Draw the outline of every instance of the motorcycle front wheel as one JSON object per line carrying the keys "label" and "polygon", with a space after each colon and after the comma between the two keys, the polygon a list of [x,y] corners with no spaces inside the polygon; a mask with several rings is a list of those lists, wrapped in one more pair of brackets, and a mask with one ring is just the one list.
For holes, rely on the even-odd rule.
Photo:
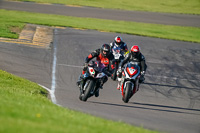
{"label": "motorcycle front wheel", "polygon": [[129,103],[128,102],[131,96],[132,86],[132,84],[131,83],[127,83],[124,94],[124,97],[122,99],[125,103]]}
{"label": "motorcycle front wheel", "polygon": [[95,84],[93,80],[92,79],[88,79],[85,84],[84,86],[83,93],[82,95],[81,93],[80,99],[83,101],[87,101],[87,100],[90,96],[91,94],[90,93],[92,89],[93,89]]}

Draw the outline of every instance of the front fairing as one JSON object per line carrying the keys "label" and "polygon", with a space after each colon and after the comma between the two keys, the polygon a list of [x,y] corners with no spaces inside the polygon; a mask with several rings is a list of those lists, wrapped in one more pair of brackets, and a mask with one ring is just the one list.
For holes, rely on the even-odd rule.
{"label": "front fairing", "polygon": [[136,64],[135,64],[130,63],[126,64],[124,69],[123,69],[121,81],[122,85],[121,88],[121,90],[122,95],[123,97],[126,89],[127,84],[133,84],[131,85],[132,87],[132,93],[133,95],[136,91],[137,89],[138,91],[139,83],[140,71],[140,67]]}
{"label": "front fairing", "polygon": [[124,77],[127,79],[135,80],[140,74],[140,68],[137,64],[133,64],[129,63],[125,66],[124,71]]}
{"label": "front fairing", "polygon": [[106,74],[102,72],[101,73],[102,69],[101,67],[93,66],[88,66],[87,70],[83,76],[83,79],[81,84],[84,85],[85,81],[88,79],[94,79],[96,83],[99,83],[104,76],[105,78]]}

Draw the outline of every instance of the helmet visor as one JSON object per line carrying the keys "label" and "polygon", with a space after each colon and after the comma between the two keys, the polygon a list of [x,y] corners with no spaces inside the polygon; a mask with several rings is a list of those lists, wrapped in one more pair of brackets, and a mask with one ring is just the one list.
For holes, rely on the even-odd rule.
{"label": "helmet visor", "polygon": [[104,55],[108,55],[109,53],[109,51],[106,51],[104,50],[102,51]]}
{"label": "helmet visor", "polygon": [[139,55],[139,52],[132,52],[132,55],[135,57]]}

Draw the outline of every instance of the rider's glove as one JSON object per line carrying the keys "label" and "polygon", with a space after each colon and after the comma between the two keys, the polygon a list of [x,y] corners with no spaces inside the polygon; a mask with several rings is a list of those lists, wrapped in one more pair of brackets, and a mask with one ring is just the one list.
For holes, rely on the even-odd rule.
{"label": "rider's glove", "polygon": [[85,62],[84,67],[88,67],[88,63],[86,63]]}
{"label": "rider's glove", "polygon": [[142,71],[141,74],[143,77],[145,75],[145,71]]}
{"label": "rider's glove", "polygon": [[142,71],[141,74],[139,81],[139,83],[143,83],[145,79],[144,77],[145,73],[145,71]]}
{"label": "rider's glove", "polygon": [[83,70],[86,71],[88,66],[88,63],[85,63],[84,66]]}

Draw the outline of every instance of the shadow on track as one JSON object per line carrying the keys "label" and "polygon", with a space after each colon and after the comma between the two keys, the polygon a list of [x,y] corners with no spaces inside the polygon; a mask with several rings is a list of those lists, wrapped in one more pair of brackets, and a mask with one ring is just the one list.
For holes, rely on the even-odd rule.
{"label": "shadow on track", "polygon": [[[187,114],[198,115],[200,114],[200,109],[195,109],[183,108],[179,107],[167,106],[162,105],[150,104],[143,103],[131,102],[127,103],[131,105],[123,104],[117,104],[111,103],[101,102],[97,102],[89,101],[87,102],[98,104],[113,106],[115,106],[133,109],[140,109],[147,110],[160,111],[164,112],[177,113]],[[187,111],[194,111],[199,113],[184,112]],[[157,109],[159,108],[164,108],[162,109]],[[172,109],[176,109],[177,110],[172,110]],[[180,111],[177,111],[178,110]]]}
{"label": "shadow on track", "polygon": [[[196,88],[188,87],[181,85],[168,85],[164,84],[150,83],[144,83],[144,85],[146,85],[150,86],[150,89],[155,92],[160,94],[167,98],[171,99],[172,100],[176,100],[176,98],[180,99],[181,100],[185,100],[189,101],[189,104],[187,109],[191,109],[194,108],[194,105],[199,103],[196,102],[200,102],[200,88]],[[156,87],[153,87],[154,86]]]}
{"label": "shadow on track", "polygon": [[166,87],[177,88],[181,88],[195,91],[200,92],[200,88],[192,88],[184,86],[180,86],[176,85],[178,86],[174,85],[166,85],[154,83],[145,83],[147,82],[143,83],[144,84],[152,86],[159,86]]}

